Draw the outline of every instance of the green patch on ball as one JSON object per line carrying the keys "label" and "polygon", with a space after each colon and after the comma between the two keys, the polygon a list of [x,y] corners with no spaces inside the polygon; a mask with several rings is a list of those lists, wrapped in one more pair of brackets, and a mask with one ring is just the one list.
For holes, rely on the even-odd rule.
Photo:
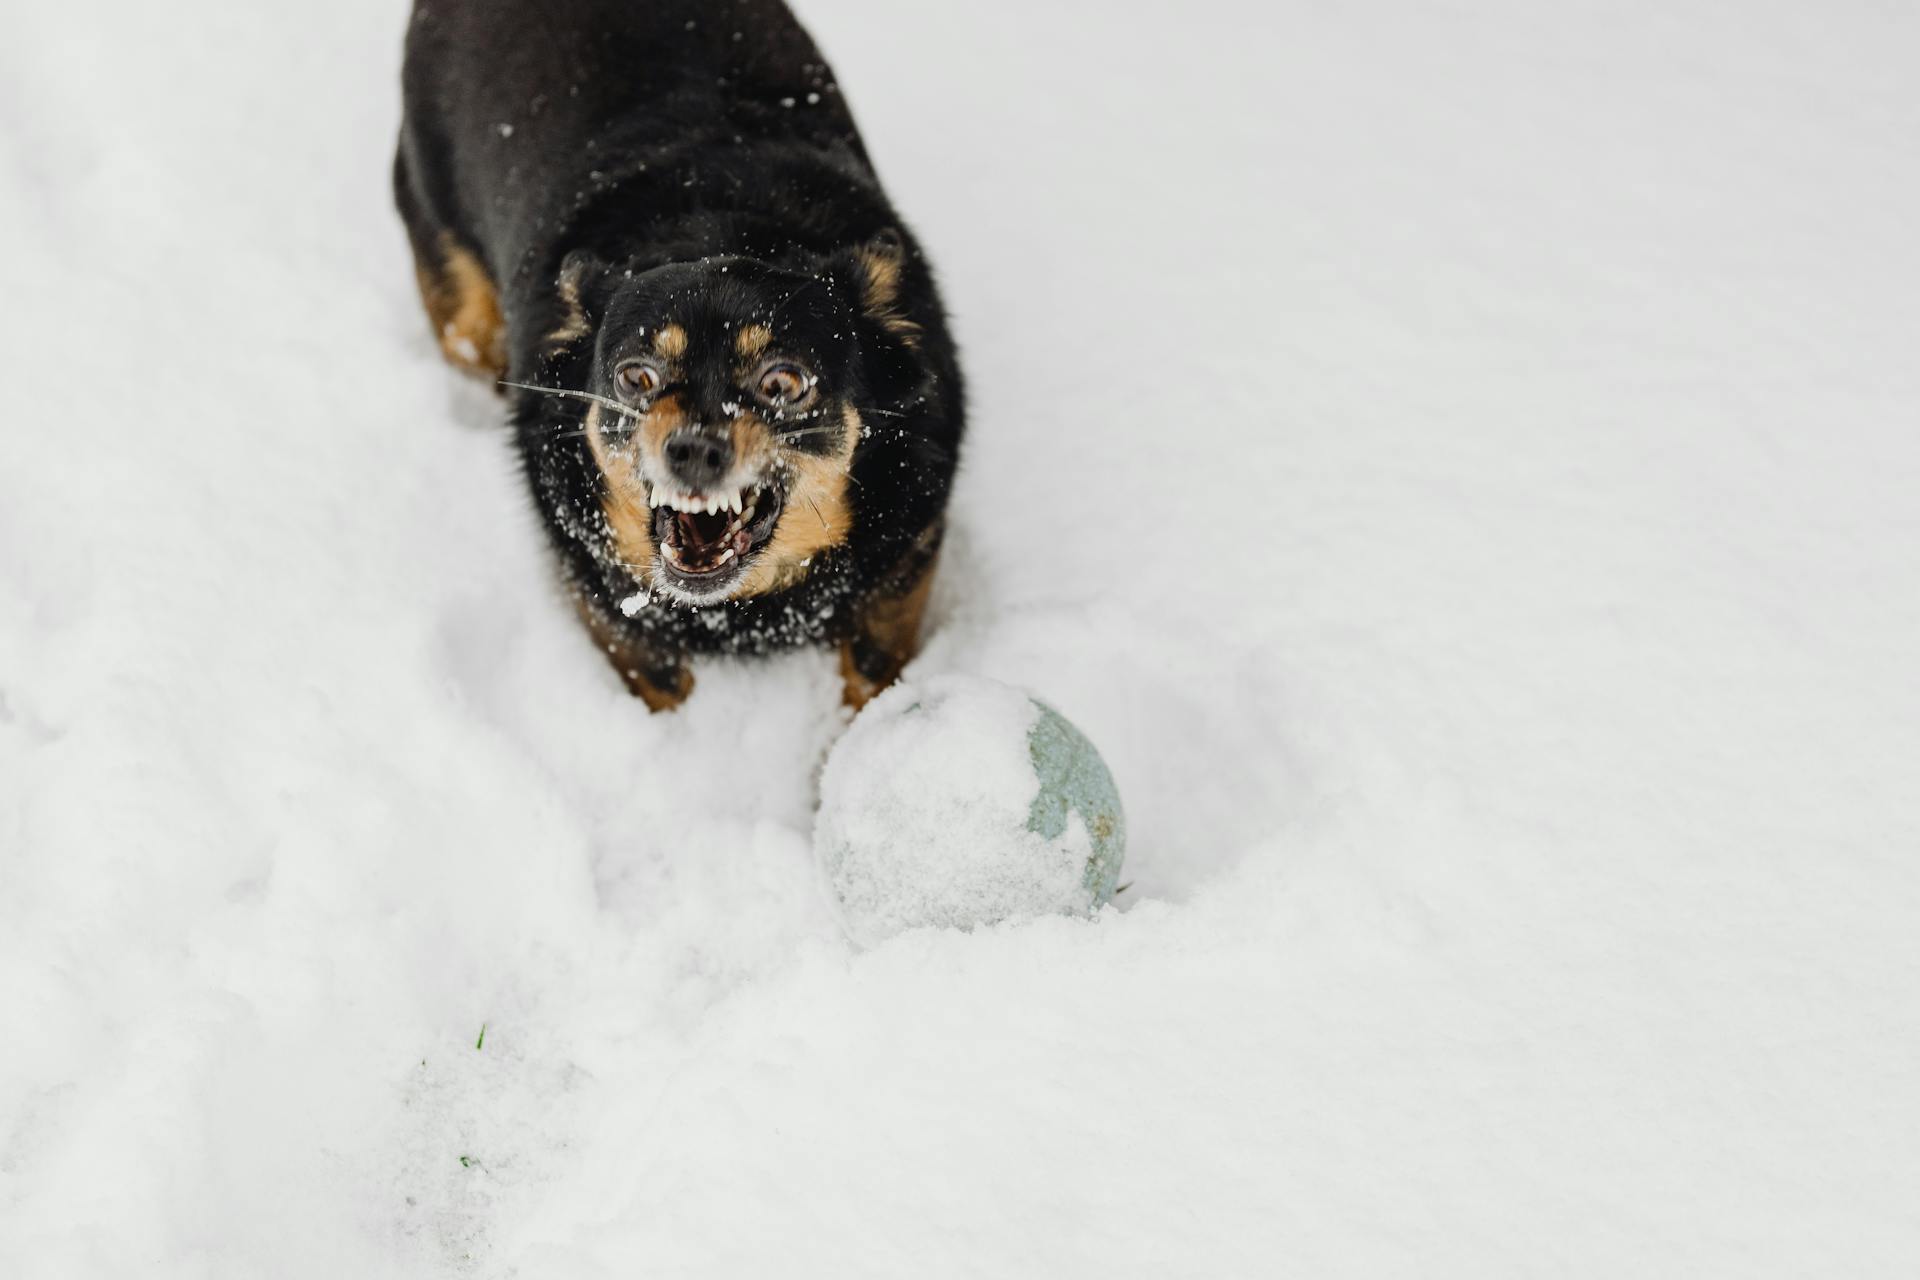
{"label": "green patch on ball", "polygon": [[1030,699],[1039,713],[1028,733],[1028,751],[1041,788],[1029,808],[1028,829],[1050,841],[1065,835],[1070,813],[1079,815],[1091,838],[1093,849],[1087,860],[1083,881],[1095,908],[1113,897],[1124,856],[1126,833],[1124,811],[1112,775],[1091,741],[1053,707],[1037,699]]}

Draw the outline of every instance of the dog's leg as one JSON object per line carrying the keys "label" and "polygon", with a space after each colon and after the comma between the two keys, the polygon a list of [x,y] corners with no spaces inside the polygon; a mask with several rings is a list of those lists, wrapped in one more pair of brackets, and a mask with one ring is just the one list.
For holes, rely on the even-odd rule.
{"label": "dog's leg", "polygon": [[854,634],[841,645],[841,665],[844,703],[857,710],[894,682],[917,648],[921,623],[934,578],[942,530],[937,526],[924,533],[886,582],[867,599],[860,612]]}
{"label": "dog's leg", "polygon": [[393,190],[415,260],[417,286],[435,338],[449,362],[465,371],[495,382],[506,372],[505,329],[495,285],[481,260],[430,209],[413,179],[404,144],[394,161]]}
{"label": "dog's leg", "polygon": [[635,655],[609,655],[629,692],[643,701],[651,713],[676,709],[691,693],[694,681],[684,664],[677,661],[651,667],[641,664],[642,660]]}
{"label": "dog's leg", "polygon": [[496,383],[506,372],[505,327],[494,283],[478,257],[457,243],[451,233],[442,233],[430,258],[416,259],[416,278],[429,320],[445,358],[458,369]]}
{"label": "dog's leg", "polygon": [[675,709],[690,695],[695,682],[681,655],[664,653],[647,646],[611,623],[605,614],[582,597],[576,594],[576,607],[594,640],[632,694],[642,700],[653,713]]}

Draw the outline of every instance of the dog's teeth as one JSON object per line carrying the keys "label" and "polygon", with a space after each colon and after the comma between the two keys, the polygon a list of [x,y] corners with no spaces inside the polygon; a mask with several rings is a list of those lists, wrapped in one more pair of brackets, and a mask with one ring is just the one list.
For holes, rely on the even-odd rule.
{"label": "dog's teeth", "polygon": [[675,511],[693,514],[707,514],[729,512],[736,516],[747,517],[757,508],[759,496],[758,490],[743,489],[725,493],[706,495],[674,495],[655,490],[649,491],[647,498],[649,507],[655,508],[663,506]]}

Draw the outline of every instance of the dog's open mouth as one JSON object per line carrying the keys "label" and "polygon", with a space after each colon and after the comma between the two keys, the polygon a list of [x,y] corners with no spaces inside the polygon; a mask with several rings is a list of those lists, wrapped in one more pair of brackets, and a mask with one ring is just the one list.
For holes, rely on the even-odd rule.
{"label": "dog's open mouth", "polygon": [[783,494],[770,482],[724,494],[712,495],[668,495],[656,490],[649,501],[653,506],[653,535],[660,552],[660,561],[673,579],[691,589],[708,591],[732,578],[772,534],[783,508]]}

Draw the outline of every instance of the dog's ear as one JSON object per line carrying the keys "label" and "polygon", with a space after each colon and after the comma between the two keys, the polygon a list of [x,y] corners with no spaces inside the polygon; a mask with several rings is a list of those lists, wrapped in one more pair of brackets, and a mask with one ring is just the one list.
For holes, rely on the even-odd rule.
{"label": "dog's ear", "polygon": [[901,311],[901,296],[907,270],[909,250],[902,233],[896,228],[886,227],[849,251],[863,315],[872,322],[893,328],[902,339],[917,338],[918,330]]}
{"label": "dog's ear", "polygon": [[843,250],[836,263],[836,272],[857,299],[858,333],[863,380],[872,396],[884,404],[911,397],[926,375],[919,353],[920,326],[909,316],[905,303],[912,252],[900,231],[889,226],[851,249]]}
{"label": "dog's ear", "polygon": [[543,345],[550,354],[557,354],[593,333],[605,311],[610,272],[603,261],[586,250],[574,250],[564,259],[555,279],[555,327],[549,332]]}

